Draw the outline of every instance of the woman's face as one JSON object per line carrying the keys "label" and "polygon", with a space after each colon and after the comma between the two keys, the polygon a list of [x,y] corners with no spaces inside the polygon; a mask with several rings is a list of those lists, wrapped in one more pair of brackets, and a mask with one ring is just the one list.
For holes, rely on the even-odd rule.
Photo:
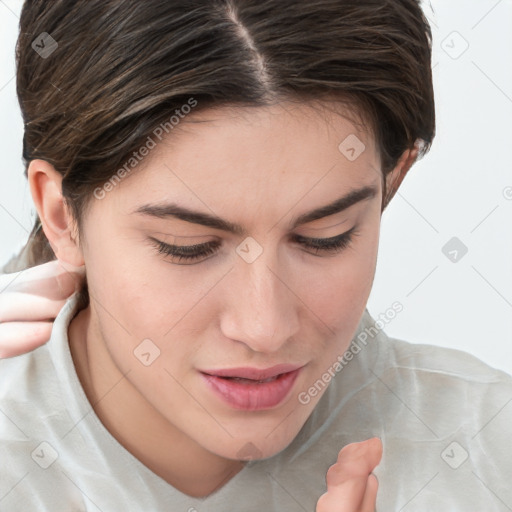
{"label": "woman's face", "polygon": [[[347,349],[364,312],[374,277],[379,238],[382,192],[380,162],[373,139],[340,115],[300,105],[283,104],[265,108],[235,109],[219,108],[190,114],[138,164],[138,168],[94,199],[84,220],[83,251],[91,300],[91,319],[99,342],[104,344],[115,364],[137,390],[169,423],[205,449],[226,458],[268,457],[284,449],[296,436],[324,392],[305,400],[304,395]],[[362,188],[368,193],[349,206],[334,213],[328,206]],[[272,382],[257,383],[266,374],[242,373],[239,368],[262,370],[286,364],[271,371],[268,375],[287,372]],[[319,248],[321,242],[307,239],[328,239],[349,233],[337,251]],[[200,254],[197,258],[186,259],[164,253],[176,246],[186,255]],[[219,376],[221,370],[250,380],[237,380]]]}

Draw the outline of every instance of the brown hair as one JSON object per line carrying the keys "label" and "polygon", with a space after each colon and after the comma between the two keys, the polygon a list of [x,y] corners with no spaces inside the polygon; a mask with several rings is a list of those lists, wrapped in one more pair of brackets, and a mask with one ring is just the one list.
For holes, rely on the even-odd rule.
{"label": "brown hair", "polygon": [[[350,107],[369,123],[380,153],[383,178],[393,169],[402,153],[420,141],[420,158],[429,150],[435,134],[435,114],[431,67],[431,29],[417,0],[92,0],[25,0],[20,17],[20,30],[16,48],[17,92],[25,125],[23,145],[25,176],[31,159],[46,159],[63,176],[62,193],[79,227],[95,188],[104,184],[131,156],[163,122],[194,97],[194,111],[220,105],[259,106],[289,98],[304,101],[331,98]],[[13,272],[56,258],[37,219],[24,250],[10,265]]]}

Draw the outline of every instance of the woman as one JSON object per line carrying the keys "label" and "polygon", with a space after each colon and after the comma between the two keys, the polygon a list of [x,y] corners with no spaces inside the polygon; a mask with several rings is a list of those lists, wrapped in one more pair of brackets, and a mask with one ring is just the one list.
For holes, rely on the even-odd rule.
{"label": "woman", "polygon": [[[0,389],[4,422],[1,429],[0,503],[5,510],[274,510],[361,511],[410,509],[495,510],[512,501],[507,478],[512,470],[509,449],[499,442],[512,413],[503,405],[512,399],[512,378],[463,352],[389,339],[365,309],[375,272],[381,215],[413,163],[429,149],[435,129],[429,27],[417,1],[287,1],[147,2],[104,0],[54,3],[26,1],[20,18],[17,88],[25,124],[24,155],[30,188],[39,217],[26,250],[11,272],[56,259],[63,269],[85,278],[57,315],[49,341],[34,351],[0,361]],[[56,312],[66,294],[62,292],[51,309]],[[389,309],[395,315],[401,311],[399,302]]]}

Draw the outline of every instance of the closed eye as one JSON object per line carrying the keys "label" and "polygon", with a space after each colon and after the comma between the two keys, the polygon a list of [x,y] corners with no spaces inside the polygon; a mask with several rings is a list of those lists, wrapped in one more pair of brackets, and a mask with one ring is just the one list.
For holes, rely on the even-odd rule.
{"label": "closed eye", "polygon": [[[151,241],[156,248],[158,253],[172,258],[178,261],[195,261],[214,253],[222,243],[218,241],[214,241],[190,246],[183,246],[171,245],[150,236]],[[352,243],[354,238],[358,233],[355,226],[348,231],[334,237],[326,238],[310,238],[299,235],[293,235],[291,239],[304,247],[309,251],[313,251],[316,256],[321,253],[330,254],[340,253]]]}
{"label": "closed eye", "polygon": [[336,253],[346,248],[353,240],[357,233],[354,227],[342,234],[328,238],[310,238],[299,235],[294,235],[293,239],[305,247],[318,253],[323,251],[331,253]]}

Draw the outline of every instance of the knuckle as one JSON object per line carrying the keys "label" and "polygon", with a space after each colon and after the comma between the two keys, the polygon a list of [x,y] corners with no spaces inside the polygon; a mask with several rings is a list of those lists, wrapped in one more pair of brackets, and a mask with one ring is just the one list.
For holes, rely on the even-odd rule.
{"label": "knuckle", "polygon": [[326,475],[326,482],[328,486],[335,485],[340,482],[342,474],[341,468],[339,464],[335,463],[329,467],[327,472]]}
{"label": "knuckle", "polygon": [[320,497],[317,502],[315,512],[330,512],[329,509],[329,496],[327,492],[320,496]]}
{"label": "knuckle", "polygon": [[350,443],[342,448],[339,452],[338,457],[338,461],[343,457],[349,456],[350,457],[357,458],[362,457],[366,453],[365,446],[360,443]]}

